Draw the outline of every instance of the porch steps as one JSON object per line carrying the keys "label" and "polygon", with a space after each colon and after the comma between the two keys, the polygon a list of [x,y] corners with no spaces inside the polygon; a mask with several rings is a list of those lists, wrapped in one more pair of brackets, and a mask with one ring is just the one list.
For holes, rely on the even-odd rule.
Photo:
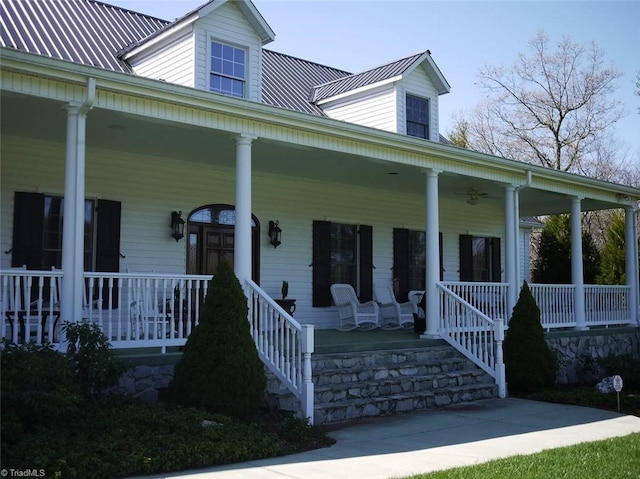
{"label": "porch steps", "polygon": [[[439,341],[437,345],[399,349],[313,354],[312,361],[314,387],[315,424],[330,424],[367,417],[386,415],[443,406],[489,398],[497,396],[497,388],[493,379],[452,347]],[[268,382],[268,391],[276,397],[282,409],[299,410],[298,402],[279,382],[273,375]]]}

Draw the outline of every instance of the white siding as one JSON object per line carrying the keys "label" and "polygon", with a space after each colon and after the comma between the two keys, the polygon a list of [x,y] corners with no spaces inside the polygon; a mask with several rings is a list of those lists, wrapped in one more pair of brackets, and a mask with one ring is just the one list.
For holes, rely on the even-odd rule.
{"label": "white siding", "polygon": [[531,239],[532,227],[520,227],[518,239],[519,243],[519,263],[520,261],[519,270],[520,274],[519,281],[519,285],[522,285],[523,281],[531,284]]}
{"label": "white siding", "polygon": [[160,48],[139,58],[132,59],[131,64],[136,74],[145,77],[163,80],[168,82],[190,87],[194,87],[194,40],[192,31],[190,30],[179,38],[171,40],[171,43]]}
{"label": "white siding", "polygon": [[324,112],[331,118],[365,126],[376,128],[392,132],[397,132],[396,115],[396,99],[395,90],[393,85],[387,85],[385,87],[324,105],[322,107]]}
{"label": "white siding", "polygon": [[[272,297],[279,298],[282,280],[289,281],[289,297],[297,299],[296,320],[328,329],[337,325],[337,313],[331,308],[311,308],[312,267],[312,220],[317,219],[373,226],[374,281],[391,282],[393,258],[393,228],[424,229],[425,208],[423,196],[403,193],[381,194],[379,190],[255,172],[253,176],[253,212],[261,225],[260,240],[261,285]],[[171,210],[183,210],[183,218],[199,206],[215,203],[234,203],[235,168],[217,166],[208,161],[200,163],[151,157],[118,151],[89,149],[86,155],[86,197],[121,201],[122,206],[121,251],[120,270],[184,273],[186,268],[186,240],[176,243],[170,235],[169,218]],[[62,195],[64,188],[64,144],[5,136],[1,146],[2,162],[0,228],[0,246],[4,252],[12,248],[13,191],[35,191]],[[440,229],[443,233],[445,280],[459,280],[458,235],[465,233],[481,236],[503,236],[502,202],[487,200],[476,206],[468,206],[463,195],[459,200],[442,201],[440,205]],[[282,244],[276,249],[271,246],[267,234],[269,220],[279,220],[282,231]],[[10,255],[1,255],[0,268],[10,266]]]}
{"label": "white siding", "polygon": [[398,95],[397,104],[398,104],[397,113],[398,133],[406,134],[406,121],[405,98],[407,94],[429,99],[430,105],[430,141],[439,141],[439,113],[438,94],[431,81],[425,72],[423,68],[417,68],[406,78],[400,81],[397,88]]}
{"label": "white siding", "polygon": [[195,71],[195,88],[209,90],[210,61],[211,41],[214,40],[229,44],[247,50],[246,98],[255,101],[259,101],[261,97],[261,40],[240,10],[231,2],[227,2],[203,18],[198,20],[195,25],[195,56],[196,60]]}

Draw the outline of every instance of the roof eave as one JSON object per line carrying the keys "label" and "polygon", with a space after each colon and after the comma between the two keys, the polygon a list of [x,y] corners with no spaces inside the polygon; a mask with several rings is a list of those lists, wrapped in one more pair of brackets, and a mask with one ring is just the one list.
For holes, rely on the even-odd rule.
{"label": "roof eave", "polygon": [[327,97],[313,103],[319,106],[346,98],[371,90],[390,84],[392,84],[400,80],[402,76],[397,76],[357,88],[340,94]]}
{"label": "roof eave", "polygon": [[218,111],[257,121],[267,121],[298,129],[302,129],[377,145],[387,148],[418,152],[428,158],[441,158],[505,172],[523,174],[523,185],[529,172],[537,178],[544,178],[568,184],[578,184],[582,187],[618,195],[615,205],[633,207],[640,198],[640,189],[534,165],[403,135],[333,119],[290,110],[242,99],[238,99],[184,86],[66,61],[0,47],[0,55],[3,59],[0,69],[76,83],[84,84],[88,76],[99,79],[98,85],[131,94],[135,91],[191,107],[210,108],[214,106]]}

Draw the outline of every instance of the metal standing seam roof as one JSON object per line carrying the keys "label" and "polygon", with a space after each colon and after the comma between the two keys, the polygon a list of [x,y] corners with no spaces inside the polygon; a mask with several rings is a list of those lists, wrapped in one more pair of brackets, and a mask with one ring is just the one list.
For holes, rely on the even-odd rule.
{"label": "metal standing seam roof", "polygon": [[[118,56],[123,52],[166,29],[174,23],[93,0],[0,0],[0,45],[6,47],[50,57],[121,72],[133,73],[132,68]],[[392,62],[361,73],[354,74],[263,48],[262,102],[269,105],[319,116],[326,116],[322,109],[314,103],[319,100],[400,75],[410,67],[423,53]]]}
{"label": "metal standing seam roof", "polygon": [[424,55],[424,52],[377,67],[361,73],[351,75],[328,83],[315,86],[313,92],[311,100],[315,103],[327,98],[332,97],[362,87],[373,84],[401,75],[419,59]]}
{"label": "metal standing seam roof", "polygon": [[118,53],[129,45],[135,43],[161,29],[170,23],[160,19],[96,1],[92,0],[1,0],[0,5],[0,42],[2,46],[78,63],[121,72],[132,73],[130,66],[118,58]]}
{"label": "metal standing seam roof", "polygon": [[309,100],[314,86],[350,76],[351,73],[336,69],[269,50],[263,49],[263,67],[262,102],[274,106],[321,116],[325,116],[324,112]]}

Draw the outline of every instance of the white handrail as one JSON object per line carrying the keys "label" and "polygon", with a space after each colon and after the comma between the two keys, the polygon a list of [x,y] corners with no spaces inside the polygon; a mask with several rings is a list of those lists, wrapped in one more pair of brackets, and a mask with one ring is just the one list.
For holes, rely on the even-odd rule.
{"label": "white handrail", "polygon": [[493,320],[484,313],[451,290],[444,284],[438,283],[439,298],[441,313],[440,333],[441,337],[487,373],[493,377],[498,387],[498,394],[501,398],[506,397],[506,380],[502,349],[502,344],[504,340],[504,321],[501,317]]}
{"label": "white handrail", "polygon": [[447,289],[463,299],[475,307],[491,319],[501,319],[508,321],[510,315],[507,309],[507,297],[508,283],[482,282],[456,282],[448,281],[442,283]]}
{"label": "white handrail", "polygon": [[312,379],[311,355],[314,350],[314,330],[313,325],[301,325],[268,295],[252,280],[246,280],[251,333],[261,358],[269,368],[300,401],[303,416],[313,425],[314,393],[314,386]]}

